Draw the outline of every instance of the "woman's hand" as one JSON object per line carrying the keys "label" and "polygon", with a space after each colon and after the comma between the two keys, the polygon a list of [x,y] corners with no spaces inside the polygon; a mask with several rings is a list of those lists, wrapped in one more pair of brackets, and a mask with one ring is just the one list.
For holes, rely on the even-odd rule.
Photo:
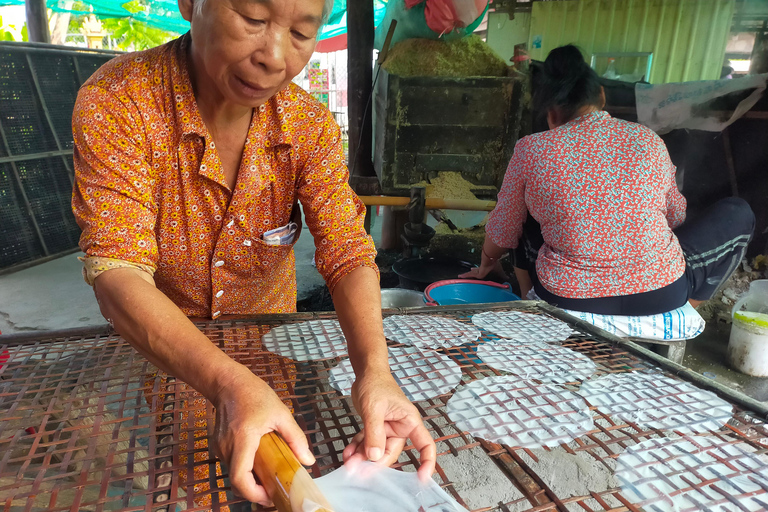
{"label": "woman's hand", "polygon": [[480,280],[484,279],[490,275],[492,275],[494,279],[499,279],[504,282],[508,281],[509,277],[503,267],[500,260],[499,260],[489,266],[481,264],[479,267],[472,268],[469,272],[457,276],[462,279],[476,279]]}
{"label": "woman's hand", "polygon": [[286,442],[302,464],[311,466],[316,460],[309,449],[306,437],[294,420],[289,410],[266,383],[246,369],[236,373],[219,392],[213,403],[216,410],[216,415],[213,450],[228,468],[230,481],[235,493],[249,501],[267,505],[272,504],[264,488],[257,482],[253,472],[254,458],[262,436],[272,431],[278,432]]}
{"label": "woman's hand", "polygon": [[410,438],[414,446],[420,453],[421,466],[418,471],[419,477],[424,481],[430,478],[435,469],[436,457],[436,445],[429,432],[424,425],[417,409],[405,396],[400,388],[389,373],[376,375],[362,376],[356,379],[352,389],[352,396],[357,411],[363,419],[364,428],[343,451],[344,463],[357,460],[372,460],[387,467],[396,462],[406,443],[406,439]]}
{"label": "woman's hand", "polygon": [[460,274],[458,277],[462,279],[476,279],[481,280],[485,278],[494,268],[493,266],[485,266],[481,266],[472,268],[471,270],[463,274]]}

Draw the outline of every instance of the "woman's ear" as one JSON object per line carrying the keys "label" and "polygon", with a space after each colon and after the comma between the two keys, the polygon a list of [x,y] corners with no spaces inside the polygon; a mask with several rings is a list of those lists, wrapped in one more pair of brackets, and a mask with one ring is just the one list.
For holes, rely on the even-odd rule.
{"label": "woman's ear", "polygon": [[[183,18],[184,19],[189,22],[191,21],[194,10],[194,4],[195,0],[183,0],[177,0],[178,4],[179,10]],[[197,2],[202,0],[196,0]]]}
{"label": "woman's ear", "polygon": [[601,86],[600,93],[600,109],[604,109],[606,104],[606,100],[605,91],[603,86]]}

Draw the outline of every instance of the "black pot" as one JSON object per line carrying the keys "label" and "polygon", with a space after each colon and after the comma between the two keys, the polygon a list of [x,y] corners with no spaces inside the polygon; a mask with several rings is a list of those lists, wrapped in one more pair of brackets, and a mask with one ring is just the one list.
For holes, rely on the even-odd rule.
{"label": "black pot", "polygon": [[456,279],[459,275],[468,271],[474,266],[470,263],[453,258],[429,257],[424,258],[413,258],[400,260],[392,265],[392,271],[399,277],[400,287],[413,290],[424,291],[428,285],[438,281],[450,279]]}

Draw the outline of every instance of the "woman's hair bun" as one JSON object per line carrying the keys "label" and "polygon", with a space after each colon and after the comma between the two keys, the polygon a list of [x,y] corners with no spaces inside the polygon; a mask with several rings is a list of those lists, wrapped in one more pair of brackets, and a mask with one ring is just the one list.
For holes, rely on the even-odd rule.
{"label": "woman's hair bun", "polygon": [[600,107],[601,89],[599,78],[595,72],[586,62],[580,50],[575,45],[567,45],[553,49],[545,60],[542,71],[542,79],[535,92],[534,101],[539,111],[543,114],[550,109],[556,109],[562,122],[568,122],[584,105],[595,105]]}
{"label": "woman's hair bun", "polygon": [[573,45],[566,45],[552,50],[545,61],[543,71],[547,77],[558,81],[566,79],[578,79],[589,69],[580,50]]}

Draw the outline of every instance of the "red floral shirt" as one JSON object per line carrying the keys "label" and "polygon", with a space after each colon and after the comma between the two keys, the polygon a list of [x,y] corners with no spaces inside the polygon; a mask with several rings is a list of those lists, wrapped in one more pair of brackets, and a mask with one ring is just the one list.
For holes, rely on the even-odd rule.
{"label": "red floral shirt", "polygon": [[675,185],[675,170],[663,141],[651,130],[638,124],[612,118],[607,112],[599,111],[578,118],[556,129],[522,138],[516,145],[514,155],[509,164],[495,210],[491,213],[486,229],[487,236],[500,247],[517,248],[527,210],[540,223],[545,244],[540,250],[536,264],[537,275],[544,288],[556,295],[569,298],[591,298],[635,294],[662,288],[681,277],[685,269],[685,262],[680,245],[672,230],[685,220],[686,202]]}

